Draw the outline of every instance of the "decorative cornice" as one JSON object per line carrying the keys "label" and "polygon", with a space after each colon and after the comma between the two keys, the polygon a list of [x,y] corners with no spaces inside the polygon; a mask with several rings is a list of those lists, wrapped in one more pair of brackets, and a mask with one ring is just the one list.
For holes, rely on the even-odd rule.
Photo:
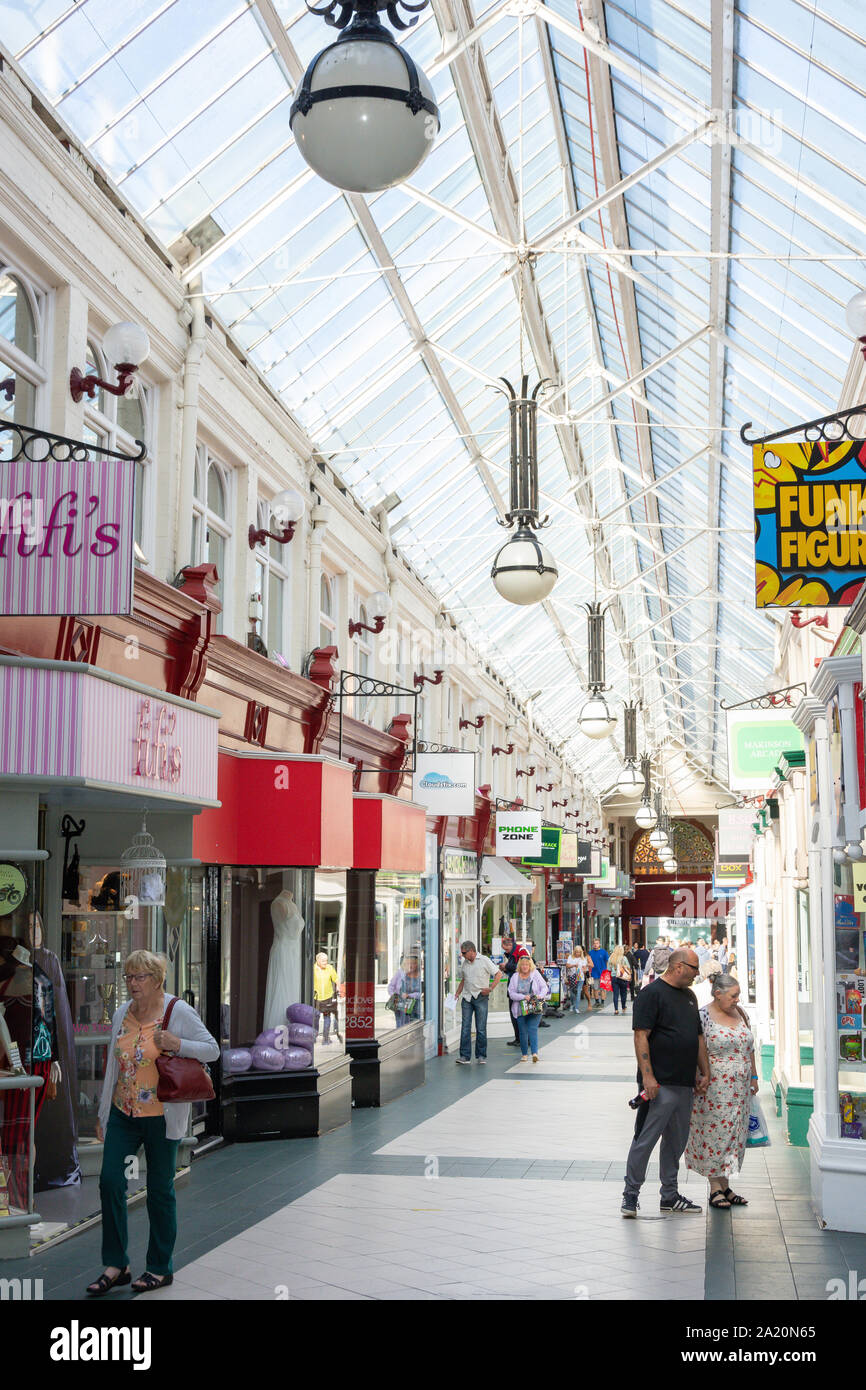
{"label": "decorative cornice", "polygon": [[836,692],[841,685],[848,683],[852,684],[862,682],[863,676],[863,662],[860,654],[846,656],[830,656],[822,660],[811,683],[811,693],[825,704]]}
{"label": "decorative cornice", "polygon": [[816,721],[820,718],[824,718],[827,713],[823,702],[813,696],[807,696],[802,699],[795,708],[791,715],[792,722],[805,734],[810,733]]}

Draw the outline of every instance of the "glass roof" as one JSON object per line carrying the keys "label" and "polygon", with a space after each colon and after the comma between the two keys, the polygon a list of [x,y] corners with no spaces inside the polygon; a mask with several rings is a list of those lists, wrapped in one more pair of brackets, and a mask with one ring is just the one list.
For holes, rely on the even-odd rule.
{"label": "glass roof", "polygon": [[[594,590],[608,603],[607,678],[615,697],[642,700],[640,740],[652,749],[672,741],[696,769],[726,778],[718,702],[753,690],[772,664],[774,622],[754,609],[749,455],[737,432],[748,419],[763,433],[834,409],[851,354],[843,307],[861,285],[862,229],[866,215],[866,91],[851,75],[863,70],[866,48],[854,0],[741,0],[730,9],[707,0],[550,0],[545,4],[435,0],[402,41],[433,80],[442,132],[410,184],[367,198],[339,193],[315,178],[297,154],[287,119],[299,74],[332,34],[296,0],[18,0],[0,0],[4,43],[85,149],[167,248],[206,221],[216,239],[186,276],[255,364],[358,498],[372,508],[396,490],[402,501],[390,515],[392,539],[522,697],[539,690],[532,716],[602,794],[616,781],[621,734],[600,747],[576,734],[585,673],[585,603]],[[561,571],[550,600],[529,614],[501,601],[489,581],[507,489],[507,411],[495,379],[524,371],[554,380],[539,426],[540,490],[551,524],[543,536]]]}

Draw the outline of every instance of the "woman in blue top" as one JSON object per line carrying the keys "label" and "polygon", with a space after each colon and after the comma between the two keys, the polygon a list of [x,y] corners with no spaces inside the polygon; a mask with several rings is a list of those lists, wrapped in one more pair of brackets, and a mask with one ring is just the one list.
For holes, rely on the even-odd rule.
{"label": "woman in blue top", "polygon": [[541,1014],[540,1006],[537,1012],[524,1012],[524,1007],[531,998],[540,1001],[549,996],[550,990],[544,978],[534,965],[530,956],[526,953],[519,957],[516,973],[511,977],[508,987],[512,1014],[516,1018],[523,1062],[528,1062],[531,1049],[533,1063],[538,1063],[538,1031]]}

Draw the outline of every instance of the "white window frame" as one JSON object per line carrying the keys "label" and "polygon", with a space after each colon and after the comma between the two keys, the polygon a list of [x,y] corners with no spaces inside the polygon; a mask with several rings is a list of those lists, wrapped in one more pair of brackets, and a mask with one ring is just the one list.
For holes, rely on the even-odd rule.
{"label": "white window frame", "polygon": [[[270,537],[255,546],[256,565],[261,567],[263,574],[261,598],[262,604],[262,617],[258,632],[267,649],[271,659],[277,651],[288,664],[290,643],[289,622],[291,579],[290,569],[287,564],[275,558],[271,551]],[[269,639],[269,625],[270,578],[272,574],[283,583],[283,607],[279,646],[272,649]],[[257,529],[270,530],[272,516],[271,502],[259,498],[257,510]]]}
{"label": "white window frame", "polygon": [[[234,470],[219,459],[204,445],[198,444],[196,452],[193,515],[198,518],[197,544],[192,562],[195,566],[208,561],[208,533],[212,529],[225,540],[226,572],[220,575],[223,608],[217,619],[217,632],[232,633],[233,531],[231,518],[234,514]],[[222,482],[228,520],[220,517],[209,509],[207,502],[208,473],[211,467],[216,469]]]}
{"label": "white window frame", "polygon": [[[373,677],[373,649],[372,634],[362,630],[353,637],[352,668],[359,676]],[[365,723],[370,723],[371,706],[369,697],[359,696],[352,698],[353,717]],[[369,624],[367,601],[356,595],[355,600],[355,621],[365,624]],[[366,669],[362,668],[366,662]]]}
{"label": "white window frame", "polygon": [[[142,380],[137,372],[134,388],[141,408],[143,436],[146,452],[137,467],[136,487],[143,485],[143,496],[140,500],[141,522],[141,537],[136,539],[136,564],[140,567],[152,571],[155,542],[153,470],[151,451],[155,389]],[[137,441],[117,422],[119,398],[98,388],[96,398],[83,397],[85,430],[89,429],[97,438],[98,447],[130,455],[138,454]],[[101,379],[111,381],[115,373],[113,367],[108,364],[100,345],[92,336],[88,336],[87,350]]]}
{"label": "white window frame", "polygon": [[[0,359],[17,377],[22,376],[34,389],[33,420],[15,422],[38,427],[43,418],[44,393],[49,379],[45,368],[48,313],[48,293],[15,264],[0,255],[0,275],[14,279],[26,296],[33,318],[36,336],[36,357],[31,358],[4,336],[0,335]],[[5,379],[1,367],[0,379]],[[10,408],[14,407],[14,401],[8,403]],[[7,404],[4,396],[3,405]]]}
{"label": "white window frame", "polygon": [[[323,568],[320,573],[319,586],[319,631],[316,647],[333,646],[339,646],[336,639],[337,623],[335,610],[337,605],[336,576]],[[329,597],[330,613],[326,613],[322,601],[322,596],[326,589]],[[322,635],[323,628],[329,634],[328,641],[323,640]]]}

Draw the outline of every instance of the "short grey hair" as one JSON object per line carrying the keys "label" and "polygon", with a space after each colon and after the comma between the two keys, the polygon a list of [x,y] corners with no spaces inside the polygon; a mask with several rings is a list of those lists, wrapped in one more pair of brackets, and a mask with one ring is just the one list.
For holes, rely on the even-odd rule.
{"label": "short grey hair", "polygon": [[716,975],[712,978],[711,989],[713,996],[727,992],[732,989],[740,987],[740,983],[734,976],[725,973],[721,973]]}
{"label": "short grey hair", "polygon": [[461,943],[461,954],[465,955],[469,950],[477,952],[477,948],[474,942],[470,940],[468,940]]}

